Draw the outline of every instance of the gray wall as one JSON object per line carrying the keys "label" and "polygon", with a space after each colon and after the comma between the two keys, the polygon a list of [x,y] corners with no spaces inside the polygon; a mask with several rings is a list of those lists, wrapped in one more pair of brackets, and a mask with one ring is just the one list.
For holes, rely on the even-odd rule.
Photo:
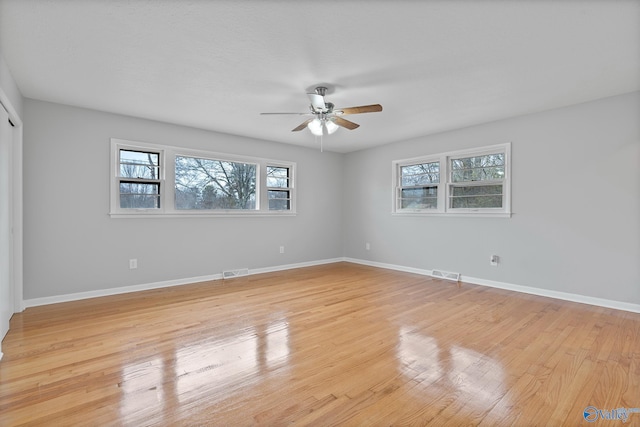
{"label": "gray wall", "polygon": [[[345,257],[428,270],[435,268],[459,272],[468,277],[640,304],[640,92],[574,106],[510,119],[342,155],[172,125],[31,100],[25,100],[25,268],[24,299],[29,299],[216,274],[223,270],[242,267],[259,268]],[[298,213],[297,217],[110,219],[109,214],[109,141],[112,137],[293,161],[298,163]],[[392,186],[391,160],[506,142],[512,142],[512,218],[404,217],[391,215]],[[489,266],[490,254],[501,256],[499,267]],[[139,269],[128,269],[128,258],[138,258]],[[279,254],[279,245],[286,246],[286,254]],[[365,242],[371,242],[371,251],[365,251]]]}
{"label": "gray wall", "polygon": [[[342,256],[341,186],[343,171],[343,156],[333,153],[228,135],[27,99],[25,103],[24,164],[24,252],[24,299],[29,299],[218,274],[227,269],[244,268],[261,268],[329,259]],[[111,137],[297,162],[298,215],[294,217],[113,219],[109,217],[109,167],[110,141]],[[129,258],[138,258],[138,270],[129,270]],[[278,253],[280,245],[285,246],[285,254]]]}
{"label": "gray wall", "polygon": [[[348,154],[345,160],[344,216],[345,256],[369,261],[428,270],[435,269],[458,272],[476,278],[639,304],[640,298],[640,93],[633,93],[560,109],[504,120]],[[391,160],[512,141],[512,218],[404,217],[391,215],[392,187]],[[490,254],[499,254],[502,263],[497,267],[490,267]],[[365,242],[371,242],[371,251],[365,251]]]}

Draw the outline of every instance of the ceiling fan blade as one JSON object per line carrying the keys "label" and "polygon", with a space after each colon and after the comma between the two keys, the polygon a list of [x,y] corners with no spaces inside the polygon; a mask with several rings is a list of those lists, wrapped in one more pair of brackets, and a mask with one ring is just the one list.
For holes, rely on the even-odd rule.
{"label": "ceiling fan blade", "polygon": [[342,127],[346,128],[350,130],[353,130],[359,127],[359,125],[355,123],[340,117],[332,117],[331,120],[336,124]]}
{"label": "ceiling fan blade", "polygon": [[307,94],[310,100],[311,104],[315,111],[316,110],[323,110],[326,108],[324,98],[323,96],[318,94],[313,93],[309,93]]}
{"label": "ceiling fan blade", "polygon": [[355,114],[375,112],[380,112],[384,108],[379,104],[374,104],[370,105],[361,106],[353,107],[336,109],[335,112],[339,112],[341,111],[343,115],[351,114]]}
{"label": "ceiling fan blade", "polygon": [[292,132],[300,131],[306,128],[309,123],[315,119],[311,118],[302,123],[298,126],[296,128],[292,129]]}
{"label": "ceiling fan blade", "polygon": [[259,114],[262,115],[312,115],[312,113],[304,113],[284,112],[263,112]]}

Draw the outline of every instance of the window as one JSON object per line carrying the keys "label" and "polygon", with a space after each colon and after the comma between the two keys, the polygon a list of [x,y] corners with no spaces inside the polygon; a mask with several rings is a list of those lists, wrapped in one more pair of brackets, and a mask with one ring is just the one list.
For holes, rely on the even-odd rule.
{"label": "window", "polygon": [[257,164],[191,157],[175,156],[175,209],[228,209],[251,210],[256,209],[256,180]]}
{"label": "window", "polygon": [[266,184],[268,195],[268,206],[269,210],[289,210],[291,206],[290,168],[282,166],[267,166],[267,173]]}
{"label": "window", "polygon": [[118,149],[118,159],[119,165],[118,172],[119,202],[119,207],[125,209],[155,209],[160,208],[160,191],[161,187],[160,172],[160,152],[146,151],[141,151],[130,149]]}
{"label": "window", "polygon": [[510,143],[483,148],[446,153],[425,157],[397,161],[393,161],[394,187],[394,199],[393,212],[399,214],[466,214],[501,216],[510,216]]}
{"label": "window", "polygon": [[502,208],[503,202],[503,181],[505,173],[504,152],[463,158],[450,158],[451,182],[449,196],[449,208],[455,209],[464,208]]}
{"label": "window", "polygon": [[439,162],[429,162],[400,166],[400,209],[437,209],[438,205],[438,185],[440,181],[440,167]]}
{"label": "window", "polygon": [[175,147],[111,139],[112,155],[111,217],[153,215],[176,216],[253,215],[268,214],[272,215],[295,214],[295,194],[294,177],[295,163],[193,150]]}

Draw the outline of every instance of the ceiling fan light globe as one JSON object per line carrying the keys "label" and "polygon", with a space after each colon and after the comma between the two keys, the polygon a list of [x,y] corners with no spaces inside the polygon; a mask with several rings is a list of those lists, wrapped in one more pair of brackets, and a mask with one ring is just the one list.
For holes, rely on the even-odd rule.
{"label": "ceiling fan light globe", "polygon": [[325,122],[325,126],[328,134],[332,134],[336,132],[337,129],[338,131],[339,126],[335,124],[332,120],[328,120]]}
{"label": "ceiling fan light globe", "polygon": [[317,136],[321,136],[323,134],[322,123],[319,119],[315,118],[317,119],[312,120],[307,126],[311,133]]}

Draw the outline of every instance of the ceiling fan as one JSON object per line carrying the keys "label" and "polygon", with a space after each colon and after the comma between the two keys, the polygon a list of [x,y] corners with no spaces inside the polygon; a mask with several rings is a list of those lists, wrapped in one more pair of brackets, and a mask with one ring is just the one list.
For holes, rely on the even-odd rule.
{"label": "ceiling fan", "polygon": [[376,104],[345,108],[335,108],[333,103],[325,101],[324,97],[327,91],[326,87],[320,86],[315,88],[315,93],[307,93],[310,100],[310,112],[306,113],[260,113],[264,115],[288,114],[313,116],[292,130],[292,132],[300,131],[307,128],[315,135],[323,136],[325,129],[327,134],[332,134],[340,127],[353,130],[359,127],[359,125],[342,117],[345,115],[378,112],[382,111],[382,105]]}

